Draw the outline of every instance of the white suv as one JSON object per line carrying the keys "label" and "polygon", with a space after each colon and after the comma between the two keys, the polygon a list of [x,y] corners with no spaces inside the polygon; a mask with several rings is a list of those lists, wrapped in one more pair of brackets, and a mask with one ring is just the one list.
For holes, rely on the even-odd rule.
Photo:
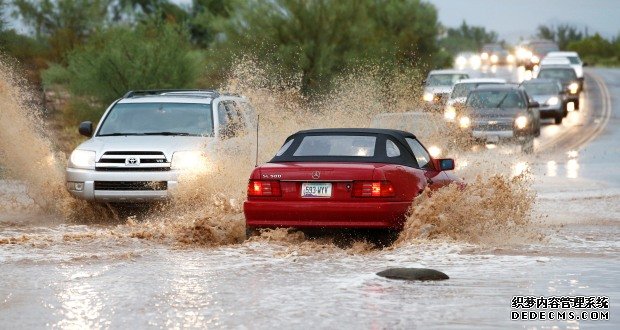
{"label": "white suv", "polygon": [[150,91],[132,91],[110,105],[94,131],[91,121],[80,123],[79,133],[91,138],[80,145],[71,154],[66,171],[67,188],[72,195],[81,199],[100,202],[145,202],[166,199],[178,184],[178,177],[183,171],[196,170],[207,170],[216,155],[215,146],[219,141],[246,136],[255,124],[254,110],[245,98],[237,95],[222,94],[212,90],[154,90]]}
{"label": "white suv", "polygon": [[[549,52],[546,56],[541,63],[541,65],[550,64],[566,64],[571,66],[575,71],[577,77],[579,81],[580,89],[584,88],[583,87],[583,79],[584,81],[583,68],[584,64],[580,58],[577,52],[567,51],[557,51],[553,52]],[[566,63],[559,63],[555,61],[562,61],[562,59],[566,59]]]}

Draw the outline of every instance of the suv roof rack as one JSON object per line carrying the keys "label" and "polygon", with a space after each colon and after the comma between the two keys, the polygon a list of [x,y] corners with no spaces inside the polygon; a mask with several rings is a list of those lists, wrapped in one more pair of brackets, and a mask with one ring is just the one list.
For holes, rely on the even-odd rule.
{"label": "suv roof rack", "polygon": [[217,90],[195,89],[159,89],[157,90],[136,90],[127,92],[122,98],[130,98],[140,96],[172,95],[193,96],[196,97],[208,97],[212,98],[217,97],[221,94]]}

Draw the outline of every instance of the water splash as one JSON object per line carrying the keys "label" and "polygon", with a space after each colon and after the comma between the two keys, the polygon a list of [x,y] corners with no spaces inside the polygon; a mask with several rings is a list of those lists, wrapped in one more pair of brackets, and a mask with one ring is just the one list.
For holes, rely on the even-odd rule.
{"label": "water splash", "polygon": [[[209,171],[185,174],[180,179],[179,189],[171,201],[157,206],[138,220],[131,218],[118,224],[118,214],[100,205],[93,205],[72,199],[64,189],[64,169],[66,157],[55,151],[45,130],[38,112],[28,107],[21,96],[26,94],[6,67],[1,67],[0,104],[5,106],[0,113],[0,152],[16,156],[3,158],[11,176],[27,184],[29,195],[42,209],[58,213],[69,219],[89,222],[93,220],[116,225],[113,235],[185,245],[211,246],[244,242],[245,234],[242,206],[245,199],[247,180],[254,166],[254,133],[221,143],[214,154]],[[228,82],[222,89],[244,95],[256,109],[261,119],[259,163],[268,161],[288,135],[302,129],[321,127],[368,127],[373,117],[378,114],[388,112],[425,111],[418,94],[412,86],[420,86],[415,77],[399,74],[386,78],[379,69],[352,72],[339,78],[332,93],[322,98],[309,99],[300,93],[299,82],[295,77],[288,79],[273,79],[255,61],[243,61],[233,69]],[[401,242],[420,235],[420,230],[427,225],[435,226],[429,237],[449,236],[454,239],[472,240],[475,232],[506,223],[523,226],[533,201],[528,192],[529,187],[524,180],[493,177],[513,156],[500,157],[496,154],[484,153],[475,157],[483,166],[472,159],[467,162],[471,165],[459,173],[470,180],[483,171],[492,179],[487,181],[477,180],[462,190],[452,187],[434,193],[432,199],[425,195],[414,202],[414,214],[401,238]],[[289,242],[299,242],[298,232],[277,231],[271,234],[261,235],[258,240]],[[313,241],[318,246],[332,245],[329,241]],[[505,210],[513,210],[516,214],[504,214]],[[515,207],[505,207],[506,200]],[[37,155],[35,162],[31,155]],[[459,219],[451,222],[445,219]],[[463,141],[464,146],[471,141]]]}

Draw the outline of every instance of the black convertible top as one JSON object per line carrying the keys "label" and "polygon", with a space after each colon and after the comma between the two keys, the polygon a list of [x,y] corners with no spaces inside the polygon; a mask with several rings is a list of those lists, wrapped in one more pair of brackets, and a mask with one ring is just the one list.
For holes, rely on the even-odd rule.
{"label": "black convertible top", "polygon": [[[279,156],[277,154],[269,163],[290,162],[352,162],[375,163],[387,163],[404,165],[413,167],[417,167],[417,163],[406,138],[416,139],[415,135],[409,132],[391,129],[367,128],[329,128],[325,129],[313,129],[300,131],[291,135],[286,139],[285,144],[294,139],[289,148]],[[293,156],[305,136],[317,136],[342,135],[361,135],[376,136],[375,154],[371,157],[349,156]],[[390,140],[396,144],[401,151],[401,155],[394,157],[388,157],[386,153],[386,140]]]}
{"label": "black convertible top", "polygon": [[389,135],[397,139],[407,137],[416,138],[412,133],[400,130],[391,129],[371,128],[326,128],[324,129],[314,129],[298,131],[298,132],[288,137],[287,141],[292,137],[296,135],[328,135],[342,133],[348,134],[349,133],[376,134],[382,134]]}

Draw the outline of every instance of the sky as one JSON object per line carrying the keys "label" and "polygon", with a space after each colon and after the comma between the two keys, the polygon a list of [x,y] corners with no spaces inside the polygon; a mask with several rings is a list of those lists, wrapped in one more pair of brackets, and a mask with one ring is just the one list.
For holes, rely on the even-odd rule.
{"label": "sky", "polygon": [[587,27],[590,34],[598,32],[605,37],[613,37],[620,34],[620,0],[465,0],[426,0],[437,7],[439,14],[439,20],[444,26],[453,27],[460,25],[464,19],[468,24],[480,26],[498,32],[500,38],[512,43],[516,43],[520,37],[527,38],[533,35],[538,25],[556,25],[566,23],[581,27]]}

